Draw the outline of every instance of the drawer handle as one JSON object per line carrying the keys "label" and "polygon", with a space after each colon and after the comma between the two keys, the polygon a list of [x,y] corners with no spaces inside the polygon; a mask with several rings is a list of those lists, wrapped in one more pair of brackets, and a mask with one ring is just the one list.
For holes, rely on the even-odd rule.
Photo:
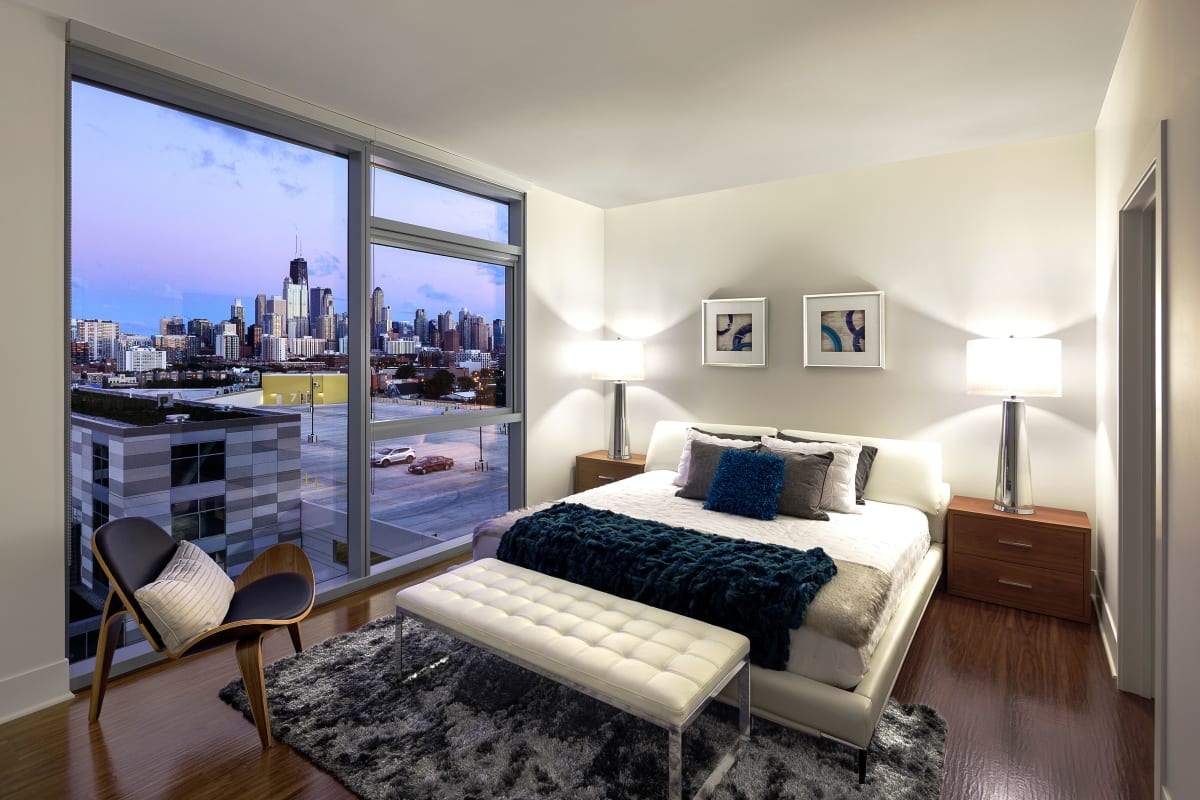
{"label": "drawer handle", "polygon": [[997,580],[1000,584],[1012,587],[1027,589],[1032,589],[1034,588],[1032,584],[1008,580],[1001,578]]}
{"label": "drawer handle", "polygon": [[997,542],[1002,545],[1032,550],[1034,544],[1022,542],[1001,539]]}
{"label": "drawer handle", "polygon": [[598,480],[610,482],[617,480],[614,476],[597,475]]}

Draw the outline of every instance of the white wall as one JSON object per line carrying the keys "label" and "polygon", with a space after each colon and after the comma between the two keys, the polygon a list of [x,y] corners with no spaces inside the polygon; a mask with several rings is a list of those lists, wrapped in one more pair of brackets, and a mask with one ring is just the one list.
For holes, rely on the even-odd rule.
{"label": "white wall", "polygon": [[0,549],[0,597],[6,610],[0,621],[0,721],[68,697],[64,626],[64,409],[62,401],[64,353],[63,187],[64,59],[62,26],[4,0],[0,0],[0,103],[6,111],[0,130],[0,238],[6,250],[3,266],[5,282],[19,291],[21,299],[0,316],[0,338],[25,343],[19,390],[0,394],[0,413],[7,422],[0,468]]}
{"label": "white wall", "polygon": [[574,455],[601,447],[604,441],[603,385],[591,379],[586,344],[600,336],[604,318],[604,212],[598,208],[535,187],[528,192],[527,299],[527,374],[528,404],[527,500],[530,504],[571,494]]}
{"label": "white wall", "polygon": [[[1054,336],[1064,340],[1064,397],[1029,400],[1028,420],[1036,503],[1093,511],[1095,277],[1093,140],[1084,134],[717,192],[611,210],[606,217],[606,301],[609,325],[620,335],[646,338],[647,380],[628,391],[634,448],[644,448],[654,420],[662,417],[756,423],[892,437],[937,439],[943,444],[946,476],[957,494],[992,497],[999,435],[1000,399],[965,395],[965,341],[976,336]],[[885,290],[887,369],[803,368],[801,317],[804,293]],[[769,362],[766,370],[701,367],[699,307],[702,298],[768,296]]]}
{"label": "white wall", "polygon": [[[1200,734],[1200,693],[1194,677],[1200,669],[1200,636],[1196,636],[1195,614],[1200,605],[1200,532],[1195,521],[1200,518],[1200,459],[1200,372],[1194,332],[1200,324],[1200,188],[1200,49],[1200,6],[1192,0],[1142,0],[1137,4],[1096,130],[1097,215],[1097,279],[1100,290],[1115,284],[1117,259],[1115,222],[1129,174],[1144,167],[1137,160],[1161,119],[1168,119],[1164,212],[1166,224],[1165,268],[1168,287],[1164,305],[1167,317],[1166,478],[1164,607],[1165,635],[1164,683],[1157,692],[1158,744],[1162,750],[1161,784],[1175,800],[1200,796],[1200,761],[1194,757],[1194,742]],[[1110,375],[1104,381],[1098,421],[1103,431],[1116,423],[1111,372],[1116,341],[1113,291],[1102,291],[1098,342]],[[1098,459],[1097,490],[1109,494],[1116,485],[1111,459],[1118,456],[1109,446]],[[1117,531],[1108,528],[1101,544],[1115,549]],[[1115,523],[1106,512],[1101,522]]]}

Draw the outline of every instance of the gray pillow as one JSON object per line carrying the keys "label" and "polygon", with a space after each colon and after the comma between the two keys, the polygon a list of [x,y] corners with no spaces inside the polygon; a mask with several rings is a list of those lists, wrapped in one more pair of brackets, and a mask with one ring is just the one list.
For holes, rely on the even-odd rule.
{"label": "gray pillow", "polygon": [[761,434],[741,434],[718,432],[706,430],[694,426],[690,429],[699,433],[710,436],[727,439],[747,441],[761,441]]}
{"label": "gray pillow", "polygon": [[[864,495],[865,487],[868,481],[873,462],[878,452],[878,447],[863,444],[858,459],[855,478],[855,486],[856,504],[865,505]],[[820,441],[782,434],[775,437],[787,441],[807,443],[825,443]]]}
{"label": "gray pillow", "polygon": [[826,475],[835,457],[830,453],[808,454],[783,454],[786,459],[784,474],[784,483],[778,501],[778,514],[807,519],[829,521],[829,515],[820,508]]}
{"label": "gray pillow", "polygon": [[[706,500],[723,452],[728,448],[695,440],[691,442],[691,457],[686,481],[683,487],[676,492],[676,496],[693,499]],[[739,448],[757,452],[761,447]]]}

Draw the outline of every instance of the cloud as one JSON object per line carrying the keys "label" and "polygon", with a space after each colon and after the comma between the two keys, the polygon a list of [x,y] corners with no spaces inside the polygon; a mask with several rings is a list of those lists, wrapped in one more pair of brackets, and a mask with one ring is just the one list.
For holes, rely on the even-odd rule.
{"label": "cloud", "polygon": [[488,279],[492,285],[504,287],[506,283],[507,274],[507,269],[501,266],[481,263],[476,263],[476,273]]}
{"label": "cloud", "polygon": [[164,283],[158,293],[158,297],[170,301],[179,302],[183,302],[183,293],[169,284]]}
{"label": "cloud", "polygon": [[282,180],[280,180],[276,183],[291,197],[297,197],[305,193],[306,188],[297,184]]}
{"label": "cloud", "polygon": [[321,252],[309,261],[309,271],[310,283],[316,278],[337,278],[343,288],[346,282],[346,273],[342,259],[327,252]]}
{"label": "cloud", "polygon": [[417,291],[424,297],[431,301],[443,302],[453,304],[457,301],[457,296],[451,293],[439,291],[429,284],[423,284],[419,286]]}

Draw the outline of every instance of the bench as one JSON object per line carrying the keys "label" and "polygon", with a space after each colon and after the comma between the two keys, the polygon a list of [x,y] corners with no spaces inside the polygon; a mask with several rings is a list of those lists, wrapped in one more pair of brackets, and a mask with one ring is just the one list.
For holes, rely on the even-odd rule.
{"label": "bench", "polygon": [[403,671],[403,617],[408,616],[668,730],[669,799],[680,800],[682,793],[682,733],[736,675],[739,688],[739,736],[694,796],[707,798],[733,764],[750,731],[748,639],[742,635],[700,621],[598,591],[490,558],[464,565],[397,592],[396,601],[398,658]]}

